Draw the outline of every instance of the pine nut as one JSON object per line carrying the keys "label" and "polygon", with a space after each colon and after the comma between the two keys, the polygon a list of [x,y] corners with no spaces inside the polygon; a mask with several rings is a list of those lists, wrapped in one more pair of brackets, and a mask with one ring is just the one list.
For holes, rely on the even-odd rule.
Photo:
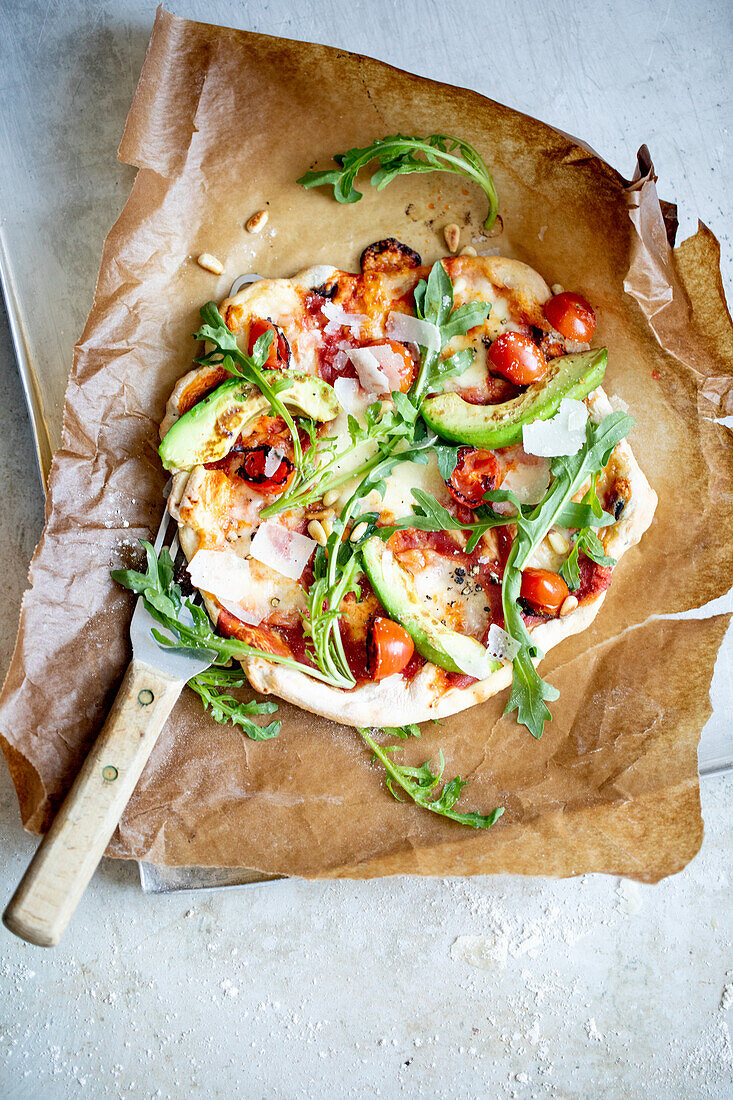
{"label": "pine nut", "polygon": [[468,256],[477,257],[477,252],[473,246],[469,245],[462,248],[459,253],[460,256]]}
{"label": "pine nut", "polygon": [[321,524],[328,538],[333,533],[333,518],[330,516],[325,516],[325,515],[321,517]]}
{"label": "pine nut", "polygon": [[558,283],[551,285],[551,291],[553,295],[557,295],[564,292],[562,285]]}
{"label": "pine nut", "polygon": [[351,532],[350,541],[356,543],[364,536],[368,528],[367,523],[363,522],[357,525]]}
{"label": "pine nut", "polygon": [[454,223],[450,223],[443,228],[443,233],[446,244],[451,252],[455,253],[458,248],[460,240],[460,227]]}
{"label": "pine nut", "polygon": [[551,547],[557,554],[562,555],[567,554],[570,548],[569,543],[563,534],[559,531],[552,529],[548,535],[548,541]]}
{"label": "pine nut", "polygon": [[340,495],[340,491],[336,489],[333,489],[326,492],[323,496],[323,505],[326,507],[332,507],[338,500]]}
{"label": "pine nut", "polygon": [[327,536],[322,523],[318,520],[313,520],[309,522],[307,529],[310,536],[312,538],[321,546],[325,546],[327,541]]}
{"label": "pine nut", "polygon": [[268,210],[262,209],[251,216],[244,225],[247,232],[255,234],[260,233],[268,221],[269,215]]}
{"label": "pine nut", "polygon": [[578,601],[577,597],[573,595],[569,595],[564,601],[560,609],[560,617],[564,617],[574,611],[578,606]]}
{"label": "pine nut", "polygon": [[198,256],[197,261],[198,265],[204,269],[216,275],[221,275],[224,271],[224,266],[218,258],[208,253],[203,253]]}

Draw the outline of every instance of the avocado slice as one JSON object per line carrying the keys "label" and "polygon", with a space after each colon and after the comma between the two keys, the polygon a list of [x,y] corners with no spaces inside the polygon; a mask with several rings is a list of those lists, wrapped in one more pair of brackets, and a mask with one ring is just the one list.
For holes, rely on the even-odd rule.
{"label": "avocado slice", "polygon": [[[269,410],[269,401],[257,388],[239,378],[233,378],[224,382],[184,414],[168,431],[160,444],[159,453],[164,467],[169,470],[188,469],[196,465],[220,460],[226,456],[246,424]],[[340,407],[333,388],[321,379],[304,373],[280,370],[263,372],[265,379],[274,385],[281,402],[294,412],[321,422],[337,417]]]}
{"label": "avocado slice", "polygon": [[603,348],[556,358],[549,362],[547,372],[543,378],[514,399],[495,405],[474,405],[467,402],[457,393],[451,392],[427,398],[422,404],[421,411],[424,420],[440,437],[451,441],[491,449],[506,447],[522,441],[522,426],[538,419],[547,419],[554,416],[563,398],[582,399],[600,384],[604,376],[607,362],[607,350]]}
{"label": "avocado slice", "polygon": [[410,574],[399,566],[381,538],[372,536],[365,544],[362,550],[364,567],[373,588],[389,615],[402,625],[412,638],[417,651],[428,660],[448,671],[473,675],[479,680],[501,668],[501,663],[489,657],[484,647],[475,639],[452,630],[424,605],[418,594],[414,581]]}

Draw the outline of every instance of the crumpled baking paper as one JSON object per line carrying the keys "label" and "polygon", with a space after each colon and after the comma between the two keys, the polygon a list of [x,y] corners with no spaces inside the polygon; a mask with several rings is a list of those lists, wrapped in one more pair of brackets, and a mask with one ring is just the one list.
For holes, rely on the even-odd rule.
{"label": "crumpled baking paper", "polygon": [[[660,207],[646,150],[630,183],[578,141],[471,91],[445,86],[343,51],[189,22],[160,10],[120,149],[120,159],[140,167],[131,196],[105,243],[94,305],[76,351],[66,397],[62,445],[53,462],[44,531],[31,566],[16,648],[0,703],[2,741],[28,830],[46,829],[102,723],[130,656],[128,629],[133,600],[110,580],[109,569],[140,560],[136,539],[155,532],[162,512],[164,476],[156,455],[157,427],[173,384],[190,366],[200,303],[222,297],[240,272],[282,277],[319,261],[354,270],[365,244],[395,235],[432,261],[443,253],[442,226],[454,221],[463,227],[462,243],[526,260],[552,284],[580,290],[594,303],[599,319],[596,342],[610,348],[606,389],[626,400],[637,420],[630,442],[660,501],[653,527],[617,568],[607,601],[591,629],[552,651],[542,670],[562,693],[541,742],[502,714],[506,694],[436,725],[428,723],[401,759],[425,759],[444,749],[447,773],[470,779],[460,806],[486,811],[503,804],[507,811],[490,833],[474,832],[390,797],[356,732],[282,704],[283,729],[275,742],[255,743],[208,718],[194,694],[184,689],[113,839],[108,854],[174,865],[247,866],[268,874],[359,877],[398,873],[465,874],[496,872],[565,875],[599,871],[654,881],[683,867],[702,843],[695,748],[710,707],[707,688],[728,618],[659,619],[720,596],[732,583],[733,457],[730,432],[714,420],[733,411],[733,336],[721,288],[717,242],[706,227],[673,251],[674,209]],[[477,146],[496,175],[504,234],[484,239],[485,200],[465,179],[439,174],[398,178],[380,195],[367,185],[360,204],[340,207],[326,191],[306,192],[294,182],[310,164],[327,165],[332,154],[395,132],[422,134],[457,133]],[[194,263],[204,250],[221,258],[227,270],[218,280]],[[244,221],[263,207],[270,217],[262,235],[245,233]]]}

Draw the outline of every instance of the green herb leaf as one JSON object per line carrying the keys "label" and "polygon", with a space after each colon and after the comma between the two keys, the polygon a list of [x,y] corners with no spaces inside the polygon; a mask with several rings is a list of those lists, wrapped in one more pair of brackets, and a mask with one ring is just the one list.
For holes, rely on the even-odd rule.
{"label": "green herb leaf", "polygon": [[197,693],[215,720],[222,724],[231,723],[241,728],[248,738],[259,741],[272,739],[277,736],[281,728],[281,721],[275,721],[263,726],[252,721],[251,715],[271,714],[277,710],[277,704],[272,700],[259,701],[255,700],[243,703],[222,689],[242,687],[246,684],[246,679],[242,674],[233,670],[221,669],[211,669],[197,675],[188,681],[188,686]]}
{"label": "green herb leaf", "polygon": [[[515,522],[516,517],[500,515],[488,506],[481,506],[474,510],[474,521],[470,523],[463,523],[454,516],[429,493],[421,489],[412,489],[411,492],[417,503],[413,507],[413,515],[398,520],[392,525],[387,525],[377,528],[374,533],[386,541],[396,530],[409,529],[428,531],[457,530],[470,532],[466,548],[469,553],[473,550],[484,533],[493,527],[507,525]],[[503,499],[513,494],[497,492]]]}
{"label": "green herb leaf", "polygon": [[219,311],[216,303],[212,301],[202,307],[200,313],[204,323],[193,337],[214,345],[214,350],[199,358],[196,362],[209,364],[214,363],[221,366],[230,373],[256,386],[269,402],[273,415],[279,416],[285,421],[291,436],[294,452],[297,481],[304,475],[303,454],[298,431],[290,412],[277,396],[277,390],[288,384],[286,380],[271,382],[264,378],[262,368],[267,359],[274,335],[271,330],[264,333],[256,340],[252,355],[247,355],[240,349],[235,336],[229,329]]}
{"label": "green herb leaf", "polygon": [[[414,291],[415,308],[417,317],[438,326],[442,349],[455,336],[464,335],[472,328],[484,322],[490,311],[490,303],[472,302],[453,309],[454,293],[451,281],[442,263],[438,261],[432,266],[427,281],[421,280]],[[473,349],[464,349],[445,359],[441,359],[440,352],[422,347],[421,352],[421,365],[416,379],[410,391],[411,400],[418,408],[427,392],[439,392],[446,378],[460,375],[472,365],[475,355]]]}
{"label": "green herb leaf", "polygon": [[[500,807],[487,814],[475,812],[459,813],[453,809],[467,783],[458,776],[446,782],[438,795],[437,789],[442,780],[445,764],[443,754],[440,750],[438,772],[433,772],[428,761],[417,767],[402,765],[393,760],[393,755],[398,746],[379,746],[367,729],[359,727],[358,731],[376,758],[384,766],[386,786],[398,801],[402,800],[397,792],[396,787],[405,793],[418,805],[427,810],[473,828],[490,828],[503,813],[505,808]],[[400,730],[390,730],[384,732],[396,732],[398,737],[414,736],[413,727],[401,727]]]}
{"label": "green herb leaf", "polygon": [[459,447],[437,442],[434,447],[441,477],[446,481],[450,480],[457,464]]}
{"label": "green herb leaf", "polygon": [[405,136],[399,134],[379,139],[366,148],[354,148],[332,158],[339,168],[320,171],[308,171],[296,181],[307,189],[324,185],[333,187],[335,199],[340,203],[354,203],[360,200],[363,194],[353,186],[359,171],[372,161],[377,160],[380,166],[371,177],[371,184],[380,191],[398,175],[444,171],[466,176],[479,185],[485,194],[488,202],[488,211],[484,226],[488,231],[494,225],[498,211],[498,199],[492,176],[477,150],[467,142],[449,135],[432,134],[425,138]]}
{"label": "green herb leaf", "polygon": [[552,482],[544,499],[528,515],[520,508],[515,520],[517,524],[517,536],[512,545],[505,567],[502,585],[502,602],[506,630],[520,645],[520,650],[513,662],[513,683],[505,714],[517,710],[517,717],[537,739],[542,735],[545,722],[552,718],[545,701],[557,698],[556,690],[542,680],[531,659],[539,655],[523,621],[518,601],[520,595],[522,571],[534,551],[550,529],[567,510],[572,498],[590,477],[593,493],[595,483],[592,479],[605,467],[616,444],[628,434],[634,422],[626,413],[611,413],[599,424],[589,421],[586,428],[586,443],[576,455],[553,458],[551,465]]}

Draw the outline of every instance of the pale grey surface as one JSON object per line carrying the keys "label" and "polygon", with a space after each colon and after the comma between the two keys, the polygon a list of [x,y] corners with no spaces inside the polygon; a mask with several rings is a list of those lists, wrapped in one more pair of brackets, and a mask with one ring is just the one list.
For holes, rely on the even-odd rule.
{"label": "pale grey surface", "polygon": [[[97,875],[62,946],[52,954],[0,934],[0,1096],[55,1100],[75,1096],[426,1096],[455,1098],[493,1096],[723,1097],[733,1095],[733,1056],[722,990],[733,978],[728,862],[731,842],[731,785],[723,776],[702,786],[706,831],[703,852],[683,873],[655,888],[622,887],[603,878],[562,883],[501,880],[327,884],[281,883],[206,896],[143,897],[133,867],[107,862]],[[730,277],[731,87],[728,62],[733,41],[729,8],[723,0],[707,4],[565,3],[562,15],[549,3],[309,2],[274,0],[270,4],[178,3],[170,6],[183,15],[343,46],[433,77],[470,86],[583,137],[620,170],[630,174],[637,146],[645,140],[652,150],[663,196],[681,204],[682,237],[703,218],[722,240]],[[113,160],[152,24],[154,4],[135,1],[18,4],[0,3],[0,126],[6,155],[0,161],[0,192],[14,195],[13,207],[3,207],[3,229],[19,263],[29,309],[56,332],[55,340],[34,349],[41,364],[69,354],[89,306],[103,236],[124,202],[133,173]],[[4,580],[0,661],[7,667],[28,560],[42,522],[42,499],[33,477],[35,456],[6,331],[0,331],[0,573]],[[0,901],[8,898],[36,843],[22,833],[9,779],[0,769]],[[715,673],[713,735],[730,738],[731,663]],[[24,128],[9,124],[20,100]],[[41,241],[43,264],[29,262]]]}

